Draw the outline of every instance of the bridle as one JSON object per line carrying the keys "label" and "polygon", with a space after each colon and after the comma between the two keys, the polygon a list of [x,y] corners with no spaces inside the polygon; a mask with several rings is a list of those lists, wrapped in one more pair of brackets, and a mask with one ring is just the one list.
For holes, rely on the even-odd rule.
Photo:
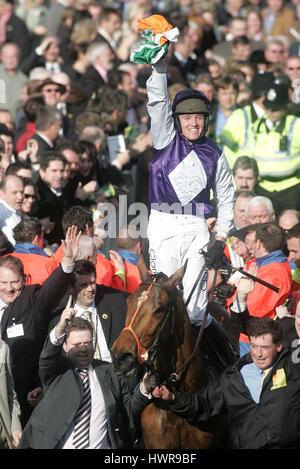
{"label": "bridle", "polygon": [[[123,331],[128,330],[134,336],[137,346],[137,352],[138,362],[145,365],[149,368],[153,370],[154,366],[154,362],[157,352],[157,348],[159,339],[167,323],[170,316],[171,316],[173,320],[174,315],[174,311],[175,307],[174,298],[171,292],[166,288],[162,285],[156,282],[156,277],[154,277],[153,281],[146,281],[141,283],[140,286],[148,286],[147,290],[145,290],[144,294],[135,311],[128,326],[123,329]],[[167,311],[154,340],[151,346],[147,349],[142,345],[140,341],[133,328],[133,323],[137,316],[142,306],[148,298],[148,294],[153,287],[157,287],[163,290],[167,293],[170,300]]]}
{"label": "bridle", "polygon": [[[157,352],[158,341],[167,323],[170,316],[171,316],[173,325],[174,319],[175,304],[174,295],[166,288],[157,282],[155,276],[153,281],[145,281],[140,284],[140,286],[148,286],[148,290],[145,290],[144,294],[134,313],[128,326],[123,329],[123,331],[128,330],[133,336],[137,345],[137,357],[139,363],[143,364],[157,376],[157,373],[154,368],[154,363]],[[147,301],[149,291],[154,287],[162,288],[168,295],[170,299],[169,306],[155,338],[151,346],[147,349],[142,345],[132,326],[135,319],[143,304]],[[204,320],[199,332],[195,347],[192,353],[179,369],[171,373],[167,381],[177,382],[179,380],[179,376],[188,366],[194,359],[203,331],[205,322]]]}

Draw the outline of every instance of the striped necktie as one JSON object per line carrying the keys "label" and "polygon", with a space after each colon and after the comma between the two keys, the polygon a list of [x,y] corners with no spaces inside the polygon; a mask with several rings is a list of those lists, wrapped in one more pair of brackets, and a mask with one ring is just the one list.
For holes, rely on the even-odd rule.
{"label": "striped necktie", "polygon": [[89,377],[89,373],[88,369],[79,369],[78,372],[83,384],[83,393],[82,400],[76,414],[75,419],[75,423],[73,435],[73,446],[77,449],[88,449],[89,445],[90,417],[91,419],[91,395]]}
{"label": "striped necktie", "polygon": [[92,314],[91,311],[87,311],[83,311],[83,312],[81,316],[82,317],[90,322],[92,326],[93,334],[93,339],[94,355],[94,359],[101,359],[101,355],[100,350],[98,343],[96,330],[95,325],[92,318]]}

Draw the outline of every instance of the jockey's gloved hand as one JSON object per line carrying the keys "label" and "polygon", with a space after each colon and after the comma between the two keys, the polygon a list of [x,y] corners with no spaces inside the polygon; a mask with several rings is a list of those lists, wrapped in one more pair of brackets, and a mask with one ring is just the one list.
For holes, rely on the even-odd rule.
{"label": "jockey's gloved hand", "polygon": [[208,250],[205,256],[206,264],[208,269],[216,269],[216,270],[222,267],[223,263],[223,252],[225,247],[225,243],[223,241],[217,240],[216,240],[212,246],[208,248]]}

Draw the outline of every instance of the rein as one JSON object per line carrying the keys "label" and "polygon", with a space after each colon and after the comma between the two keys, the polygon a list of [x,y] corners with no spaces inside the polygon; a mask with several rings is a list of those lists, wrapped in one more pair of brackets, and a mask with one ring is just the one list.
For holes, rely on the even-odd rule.
{"label": "rein", "polygon": [[[157,344],[163,330],[169,318],[171,310],[173,313],[174,305],[174,300],[170,292],[163,286],[156,282],[156,277],[152,282],[150,281],[141,283],[140,286],[148,285],[148,289],[144,293],[143,297],[138,305],[136,310],[134,313],[129,325],[122,330],[131,332],[135,339],[137,345],[138,361],[141,364],[145,364],[153,373],[157,375],[154,369],[153,362],[156,355]],[[168,295],[171,300],[171,308],[168,309],[164,319],[154,341],[148,350],[141,344],[132,326],[135,319],[142,306],[148,298],[148,293],[154,286],[163,289]],[[195,356],[207,321],[208,311],[206,310],[198,335],[193,352],[192,353],[179,369],[172,373],[170,375],[167,381],[169,380],[174,383],[179,380],[179,376],[189,365],[193,360]],[[201,272],[195,283],[200,280],[203,272]],[[216,270],[213,284],[215,284],[217,271]]]}
{"label": "rein", "polygon": [[[156,350],[158,341],[165,326],[169,318],[170,312],[174,306],[172,297],[169,291],[163,286],[156,282],[156,277],[153,282],[143,282],[139,286],[148,285],[148,289],[145,291],[142,299],[138,305],[136,310],[134,313],[129,325],[123,329],[123,331],[127,330],[132,333],[135,339],[137,346],[138,357],[138,361],[140,364],[144,364],[154,371],[153,368],[153,361],[156,355]],[[159,287],[165,291],[172,300],[171,307],[172,308],[168,308],[167,313],[162,323],[158,333],[154,341],[148,350],[141,344],[139,339],[136,334],[132,326],[135,319],[142,306],[147,300],[149,291],[151,290],[153,286]]]}
{"label": "rein", "polygon": [[[192,362],[195,356],[201,340],[203,334],[207,319],[208,315],[208,307],[205,312],[197,338],[194,349],[191,355],[176,372],[171,374],[169,378],[172,382],[174,382],[178,381],[178,374],[183,372],[186,367]],[[215,288],[217,277],[217,270],[215,270],[214,275],[213,282],[210,294],[208,300],[209,301],[211,300],[213,292]],[[196,285],[199,280],[202,276],[203,271],[201,271],[200,274],[197,279],[194,286]],[[191,296],[192,295],[190,295],[188,300],[190,300]],[[189,302],[187,300],[186,304]]]}

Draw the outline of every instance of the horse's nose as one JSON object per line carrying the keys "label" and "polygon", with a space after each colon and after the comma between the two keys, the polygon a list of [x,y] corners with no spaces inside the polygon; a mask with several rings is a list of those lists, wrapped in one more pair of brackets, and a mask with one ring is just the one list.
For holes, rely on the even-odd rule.
{"label": "horse's nose", "polygon": [[122,374],[123,376],[127,374],[131,371],[134,371],[136,364],[136,360],[135,356],[131,353],[126,351],[122,352],[120,352],[117,356],[113,351],[112,354],[112,361],[115,372]]}

